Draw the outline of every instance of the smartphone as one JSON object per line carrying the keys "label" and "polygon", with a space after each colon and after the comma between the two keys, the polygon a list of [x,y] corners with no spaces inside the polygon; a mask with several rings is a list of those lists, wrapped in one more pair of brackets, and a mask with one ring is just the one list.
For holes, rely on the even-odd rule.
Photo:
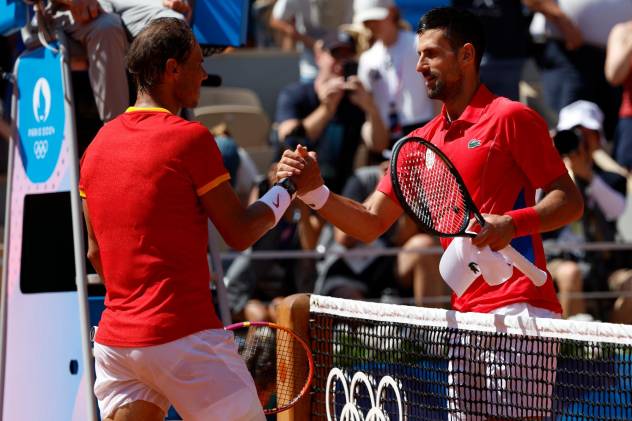
{"label": "smartphone", "polygon": [[348,60],[350,61],[346,61],[343,65],[343,75],[345,80],[347,80],[350,76],[354,76],[357,75],[358,67],[358,62],[354,60]]}

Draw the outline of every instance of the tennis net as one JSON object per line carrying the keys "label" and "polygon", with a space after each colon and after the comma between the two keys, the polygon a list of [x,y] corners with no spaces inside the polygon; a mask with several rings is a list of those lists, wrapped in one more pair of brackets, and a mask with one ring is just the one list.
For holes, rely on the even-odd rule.
{"label": "tennis net", "polygon": [[632,326],[471,313],[347,300],[311,295],[309,333],[316,369],[311,402],[311,419],[353,421],[414,420],[632,420]]}

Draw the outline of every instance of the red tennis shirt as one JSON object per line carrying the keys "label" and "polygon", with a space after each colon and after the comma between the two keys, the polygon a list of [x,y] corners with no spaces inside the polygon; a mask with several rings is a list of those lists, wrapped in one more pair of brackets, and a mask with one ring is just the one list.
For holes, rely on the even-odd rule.
{"label": "red tennis shirt", "polygon": [[[540,116],[522,104],[492,94],[485,86],[481,85],[470,103],[459,118],[451,123],[447,121],[445,107],[440,114],[423,127],[416,130],[410,134],[425,139],[438,146],[454,164],[461,175],[478,209],[484,214],[503,214],[511,210],[535,205],[535,189],[544,187],[567,172],[565,167],[550,138],[546,124]],[[550,274],[543,287],[535,287],[531,281],[518,270],[514,269],[513,278],[498,286],[490,286],[480,276],[461,297],[452,296],[452,308],[461,311],[487,312],[510,304],[524,302],[559,313],[561,309]],[[516,249],[542,269],[547,269],[540,234],[533,235],[515,238],[511,243]],[[388,172],[376,188],[398,203]],[[442,245],[445,249],[452,239],[442,238]]]}
{"label": "red tennis shirt", "polygon": [[160,108],[133,108],[103,126],[81,159],[80,190],[87,203],[91,224],[99,246],[106,290],[105,306],[95,340],[101,344],[120,347],[144,347],[168,342],[205,329],[222,327],[213,308],[209,286],[210,277],[207,259],[207,217],[199,197],[229,178],[215,141],[207,129],[197,122],[189,122]]}

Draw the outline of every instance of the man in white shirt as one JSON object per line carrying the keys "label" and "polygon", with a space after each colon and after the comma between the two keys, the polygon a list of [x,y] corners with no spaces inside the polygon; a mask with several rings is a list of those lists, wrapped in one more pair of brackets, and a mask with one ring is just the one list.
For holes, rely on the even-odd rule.
{"label": "man in white shirt", "polygon": [[432,100],[428,98],[423,80],[416,70],[417,55],[416,50],[416,37],[413,32],[401,29],[399,23],[399,11],[392,0],[354,0],[354,22],[364,24],[373,34],[375,41],[371,48],[361,54],[359,61],[358,76],[367,89],[372,93],[386,127],[390,130],[391,140],[395,141],[403,135],[424,124],[435,116],[437,108]]}

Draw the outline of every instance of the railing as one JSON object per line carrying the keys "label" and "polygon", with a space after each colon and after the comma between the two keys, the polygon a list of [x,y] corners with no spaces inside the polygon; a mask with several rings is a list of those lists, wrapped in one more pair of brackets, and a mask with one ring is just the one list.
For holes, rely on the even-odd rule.
{"label": "railing", "polygon": [[[396,256],[401,253],[415,253],[431,255],[440,255],[444,251],[440,246],[415,249],[405,249],[394,247],[382,247],[340,250],[329,250],[321,245],[314,250],[303,250],[283,251],[279,250],[257,251],[247,251],[249,257],[253,259],[271,260],[284,259],[319,259],[333,255],[348,257],[386,256]],[[566,251],[621,251],[630,250],[630,269],[632,269],[632,243],[604,242],[580,243],[561,242],[556,244],[545,243],[544,248],[546,253],[558,253]],[[561,298],[594,300],[603,299],[614,299],[620,297],[632,297],[632,291],[593,291],[589,292],[578,292],[557,294]],[[450,295],[424,297],[424,304],[444,304],[450,302]],[[219,254],[222,260],[231,260],[243,254],[231,251]],[[413,298],[398,297],[397,302],[403,304],[413,304]]]}

